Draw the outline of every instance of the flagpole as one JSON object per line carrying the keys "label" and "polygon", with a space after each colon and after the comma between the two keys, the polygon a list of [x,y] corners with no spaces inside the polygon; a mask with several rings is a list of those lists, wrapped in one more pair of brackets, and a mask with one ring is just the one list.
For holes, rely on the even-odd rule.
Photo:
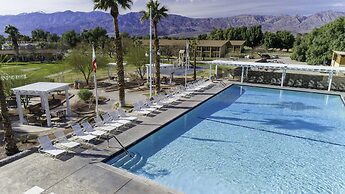
{"label": "flagpole", "polygon": [[187,68],[189,55],[188,51],[189,53],[189,45],[187,41],[186,44],[186,54],[185,58],[186,56],[185,62],[186,60],[185,65],[185,87],[187,87]]}
{"label": "flagpole", "polygon": [[150,14],[150,44],[149,42],[150,46],[150,62],[149,71],[150,77],[149,75],[150,82],[149,80],[150,84],[149,86],[150,90],[150,98],[152,98],[152,64],[153,66],[152,60],[153,56],[152,58],[152,11],[151,7],[149,8]]}
{"label": "flagpole", "polygon": [[92,64],[94,72],[94,80],[95,96],[95,109],[97,121],[99,118],[98,103],[98,97],[97,82],[96,71],[97,67],[96,60],[96,56],[94,46],[92,46],[93,52]]}

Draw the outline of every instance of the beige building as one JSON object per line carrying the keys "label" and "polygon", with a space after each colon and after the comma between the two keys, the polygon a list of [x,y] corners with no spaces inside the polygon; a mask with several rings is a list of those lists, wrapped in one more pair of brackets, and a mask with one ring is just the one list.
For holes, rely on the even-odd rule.
{"label": "beige building", "polygon": [[[237,52],[241,52],[243,48],[245,41],[236,41],[230,40],[232,41],[224,40],[198,40],[197,52],[197,56],[200,57],[220,58],[225,56],[229,49],[230,47],[233,51]],[[160,44],[161,50],[163,55],[165,55],[164,50],[168,47],[178,51],[180,50],[184,50],[188,41],[189,40],[176,40],[164,39],[160,39]],[[147,40],[143,40],[143,45],[147,46],[149,45],[149,41]]]}
{"label": "beige building", "polygon": [[345,66],[345,51],[333,51],[333,55],[332,59],[331,66],[339,67],[341,66]]}

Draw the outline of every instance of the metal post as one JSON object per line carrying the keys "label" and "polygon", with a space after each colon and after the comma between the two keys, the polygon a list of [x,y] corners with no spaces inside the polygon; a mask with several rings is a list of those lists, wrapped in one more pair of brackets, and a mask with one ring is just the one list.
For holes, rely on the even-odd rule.
{"label": "metal post", "polygon": [[210,64],[210,68],[209,77],[210,81],[212,78],[212,64]]}
{"label": "metal post", "polygon": [[70,106],[69,97],[68,88],[66,88],[65,91],[66,105],[66,112],[67,116],[71,116],[71,110]]}
{"label": "metal post", "polygon": [[241,83],[243,83],[244,79],[244,67],[242,67],[241,79]]}
{"label": "metal post", "polygon": [[284,83],[286,76],[286,67],[283,71],[281,81],[281,87],[285,86],[284,85]]}
{"label": "metal post", "polygon": [[47,126],[50,127],[51,125],[51,118],[49,104],[48,98],[48,94],[43,94],[42,93],[41,98],[43,98],[45,108],[45,112],[47,121]]}
{"label": "metal post", "polygon": [[152,10],[150,6],[150,64],[149,68],[150,78],[149,83],[150,81],[150,87],[149,85],[150,91],[150,99],[152,96],[152,63],[153,65],[152,60],[152,51],[153,53],[152,48]]}
{"label": "metal post", "polygon": [[16,94],[17,108],[20,121],[20,124],[24,124],[24,119],[23,110],[22,108],[20,94],[18,93]]}
{"label": "metal post", "polygon": [[215,74],[217,80],[218,77],[218,65],[216,65],[215,68]]}
{"label": "metal post", "polygon": [[149,84],[149,67],[150,66],[146,65],[146,74],[147,80],[147,84]]}
{"label": "metal post", "polygon": [[96,72],[94,72],[94,77],[95,91],[95,98],[96,104],[95,102],[96,106],[95,108],[96,114],[96,118],[99,119],[98,103],[98,96],[97,83]]}
{"label": "metal post", "polygon": [[328,91],[331,91],[333,76],[333,71],[331,71],[330,73],[329,71],[328,84]]}

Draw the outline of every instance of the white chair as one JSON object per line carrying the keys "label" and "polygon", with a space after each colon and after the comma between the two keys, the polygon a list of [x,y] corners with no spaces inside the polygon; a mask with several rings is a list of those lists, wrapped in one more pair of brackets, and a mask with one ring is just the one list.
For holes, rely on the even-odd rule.
{"label": "white chair", "polygon": [[151,100],[147,100],[145,104],[149,107],[152,108],[158,109],[162,109],[164,106],[165,105],[154,104]]}
{"label": "white chair", "polygon": [[62,130],[58,130],[54,132],[54,134],[58,143],[56,143],[56,146],[58,146],[68,149],[73,149],[81,145],[80,144],[80,143],[68,140],[63,131]]}
{"label": "white chair", "polygon": [[40,194],[44,192],[45,190],[43,188],[36,186],[33,187],[23,193],[24,194]]}
{"label": "white chair", "polygon": [[103,137],[101,136],[106,135],[106,132],[105,131],[97,130],[96,130],[92,127],[91,127],[86,123],[84,123],[80,124],[84,127],[83,128],[87,134],[94,135],[98,137]]}
{"label": "white chair", "polygon": [[128,125],[132,123],[132,121],[123,119],[120,119],[120,117],[117,111],[114,111],[109,114],[112,118],[114,122],[116,122],[126,125]]}
{"label": "white chair", "polygon": [[137,115],[141,115],[148,116],[150,114],[151,114],[152,111],[144,110],[143,111],[138,103],[135,103],[133,104],[134,108],[134,113],[139,114]]}
{"label": "white chair", "polygon": [[96,118],[98,117],[94,118],[95,122],[97,127],[101,127],[104,128],[104,127],[108,128],[117,129],[123,126],[123,124],[113,122],[109,122],[104,119],[103,121],[100,117]]}
{"label": "white chair", "polygon": [[51,142],[48,136],[46,135],[44,136],[38,137],[38,142],[40,143],[40,147],[39,152],[42,152],[50,155],[56,158],[60,155],[66,153],[66,151],[62,149],[56,148]]}
{"label": "white chair", "polygon": [[84,141],[88,142],[98,137],[93,135],[87,134],[85,134],[82,129],[80,125],[78,124],[74,124],[76,125],[72,125],[72,128],[74,132],[76,138],[77,138]]}
{"label": "white chair", "polygon": [[109,113],[105,113],[101,116],[103,117],[103,122],[104,120],[106,124],[115,125],[117,125],[119,127],[125,126],[125,125],[129,124],[128,121],[124,122],[120,122],[119,120],[115,118],[111,115]]}
{"label": "white chair", "polygon": [[92,127],[92,125],[87,121],[86,121],[82,123],[83,128],[87,130],[89,128],[91,128],[95,130],[106,131],[104,132],[110,133],[115,130],[117,129],[109,126],[97,127],[99,126]]}
{"label": "white chair", "polygon": [[132,121],[136,121],[139,119],[136,117],[127,115],[123,109],[117,109],[117,113],[118,113],[120,119],[122,119]]}
{"label": "white chair", "polygon": [[150,107],[142,101],[139,101],[138,104],[141,110],[145,110],[153,112],[157,110],[157,108],[152,108]]}

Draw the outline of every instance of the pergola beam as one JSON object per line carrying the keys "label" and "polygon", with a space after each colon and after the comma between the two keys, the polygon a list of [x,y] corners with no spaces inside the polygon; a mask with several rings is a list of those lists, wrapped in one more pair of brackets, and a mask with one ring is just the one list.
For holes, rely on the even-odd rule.
{"label": "pergola beam", "polygon": [[332,87],[333,77],[335,73],[345,73],[345,67],[322,66],[321,65],[317,66],[306,65],[294,64],[286,64],[268,63],[246,62],[233,61],[229,61],[215,60],[216,61],[207,62],[210,66],[210,71],[212,65],[219,65],[228,66],[241,67],[242,69],[241,79],[241,83],[243,83],[244,75],[244,68],[256,68],[260,69],[261,68],[275,70],[281,70],[283,71],[282,76],[281,87],[285,86],[284,85],[284,81],[286,77],[286,71],[289,70],[301,71],[314,72],[325,72],[329,73],[328,80],[328,91],[331,91]]}
{"label": "pergola beam", "polygon": [[328,91],[331,91],[332,84],[333,78],[333,72],[331,72],[333,71],[329,72],[328,83]]}
{"label": "pergola beam", "polygon": [[244,79],[244,67],[242,67],[241,76],[241,83],[243,83]]}
{"label": "pergola beam", "polygon": [[23,109],[21,103],[21,99],[20,94],[16,94],[17,107],[20,123],[20,124],[24,124],[24,120]]}

